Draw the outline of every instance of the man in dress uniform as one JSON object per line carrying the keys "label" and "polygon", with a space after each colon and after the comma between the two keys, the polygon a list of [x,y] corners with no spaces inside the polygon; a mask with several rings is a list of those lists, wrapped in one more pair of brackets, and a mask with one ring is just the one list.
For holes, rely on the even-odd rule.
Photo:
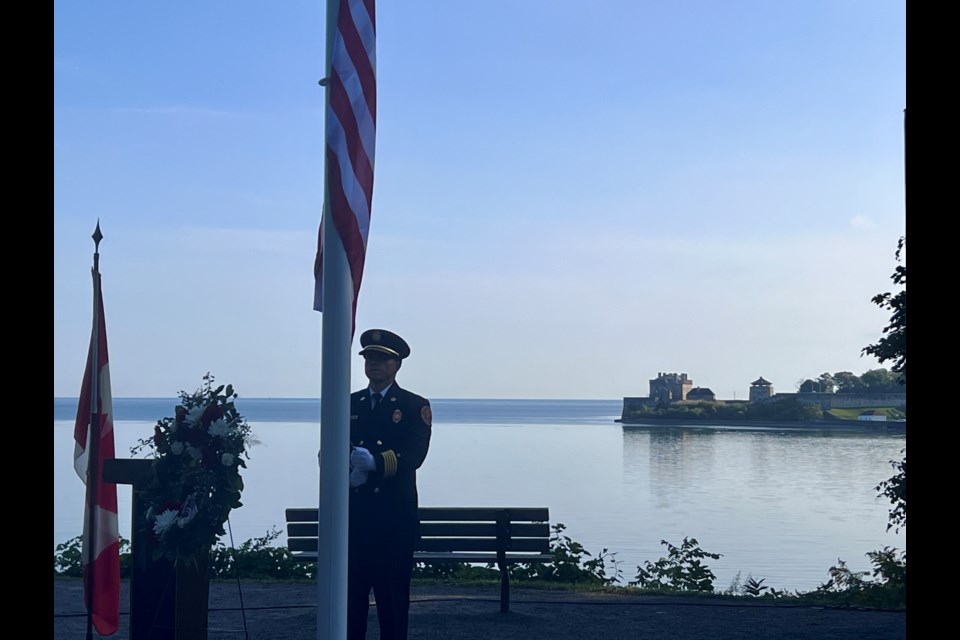
{"label": "man in dress uniform", "polygon": [[385,640],[407,640],[410,583],[413,567],[413,552],[419,537],[418,501],[416,472],[426,457],[431,435],[432,416],[429,400],[399,387],[395,379],[404,359],[410,354],[410,348],[400,336],[384,329],[371,329],[361,333],[360,340],[369,387],[351,394],[351,432],[347,640],[364,640],[366,632],[370,590],[374,591],[381,638]]}

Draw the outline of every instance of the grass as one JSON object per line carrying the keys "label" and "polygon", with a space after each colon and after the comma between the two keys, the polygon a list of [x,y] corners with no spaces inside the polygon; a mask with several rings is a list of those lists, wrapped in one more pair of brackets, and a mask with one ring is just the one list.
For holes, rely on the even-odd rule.
{"label": "grass", "polygon": [[877,410],[885,412],[888,420],[906,419],[906,413],[897,407],[882,407],[862,408],[835,408],[825,411],[829,416],[835,419],[857,421],[860,414],[868,410]]}

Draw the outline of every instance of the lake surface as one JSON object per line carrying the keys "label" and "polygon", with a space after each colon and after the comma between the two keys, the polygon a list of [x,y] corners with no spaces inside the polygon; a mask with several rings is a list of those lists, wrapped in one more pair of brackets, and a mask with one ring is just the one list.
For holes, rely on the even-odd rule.
{"label": "lake surface", "polygon": [[[874,486],[894,473],[889,461],[902,458],[906,434],[883,428],[834,431],[695,426],[628,427],[614,422],[621,412],[620,400],[433,400],[434,428],[429,454],[417,477],[422,506],[549,506],[552,523],[566,524],[566,534],[596,556],[605,548],[614,553],[626,581],[634,579],[637,566],[667,555],[661,539],[679,546],[685,536],[698,539],[701,548],[723,557],[705,562],[716,575],[715,588],[726,589],[739,571],[743,582],[750,575],[777,589],[809,591],[829,579],[828,568],[842,559],[852,571],[872,569],[865,553],[888,546],[905,550],[905,532],[885,531],[890,503],[877,498]],[[230,527],[235,545],[284,527],[284,509],[318,504],[319,401],[307,399],[241,399],[236,403],[260,442],[250,450],[242,507],[231,514]],[[54,398],[54,546],[82,533],[84,486],[71,467],[76,399]],[[116,399],[114,403],[117,456],[126,457],[137,440],[150,436],[157,419],[173,414],[174,399]],[[130,538],[130,486],[119,486],[121,536]]]}

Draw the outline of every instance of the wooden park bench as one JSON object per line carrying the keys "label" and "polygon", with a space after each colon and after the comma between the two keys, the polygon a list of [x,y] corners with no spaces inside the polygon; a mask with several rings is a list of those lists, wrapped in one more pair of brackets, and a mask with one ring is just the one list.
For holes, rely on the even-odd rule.
{"label": "wooden park bench", "polygon": [[[444,507],[420,507],[419,512],[421,540],[414,553],[414,562],[428,564],[450,563],[495,564],[499,567],[501,589],[500,612],[509,612],[509,564],[549,562],[554,558],[549,551],[550,529],[548,508]],[[286,513],[288,548],[294,557],[300,560],[316,562],[318,541],[318,508],[287,508]]]}

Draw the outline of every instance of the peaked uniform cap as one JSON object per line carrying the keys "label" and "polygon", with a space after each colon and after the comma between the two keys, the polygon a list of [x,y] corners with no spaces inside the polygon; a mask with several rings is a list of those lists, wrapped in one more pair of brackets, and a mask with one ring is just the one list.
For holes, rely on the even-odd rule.
{"label": "peaked uniform cap", "polygon": [[380,352],[401,360],[409,356],[410,349],[407,343],[401,337],[394,333],[383,329],[370,329],[361,333],[360,342],[362,348],[359,354],[363,355],[368,352]]}

